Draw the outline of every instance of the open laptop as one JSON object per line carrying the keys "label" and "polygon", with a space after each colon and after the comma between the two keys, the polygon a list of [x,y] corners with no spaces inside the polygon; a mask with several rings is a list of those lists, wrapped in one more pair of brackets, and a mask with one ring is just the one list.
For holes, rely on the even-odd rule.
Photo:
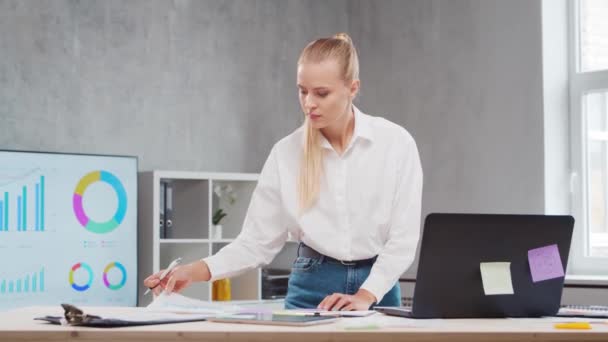
{"label": "open laptop", "polygon": [[[556,244],[564,271],[567,264],[574,222],[572,216],[518,215],[472,214],[431,214],[426,217],[422,239],[418,271],[412,307],[377,307],[373,309],[387,314],[415,318],[473,318],[496,317],[535,317],[556,315],[560,306],[564,277],[533,282],[528,257],[529,250]],[[485,295],[480,268],[481,262],[509,262],[513,289],[513,294]]]}

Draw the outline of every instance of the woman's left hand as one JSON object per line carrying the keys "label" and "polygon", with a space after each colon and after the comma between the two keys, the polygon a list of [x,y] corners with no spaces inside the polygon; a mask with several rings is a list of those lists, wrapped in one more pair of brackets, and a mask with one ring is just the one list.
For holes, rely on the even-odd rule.
{"label": "woman's left hand", "polygon": [[350,295],[339,293],[335,293],[325,297],[318,306],[318,309],[324,310],[339,311],[368,310],[370,307],[376,300],[375,296],[370,292],[364,289],[360,289],[355,295]]}

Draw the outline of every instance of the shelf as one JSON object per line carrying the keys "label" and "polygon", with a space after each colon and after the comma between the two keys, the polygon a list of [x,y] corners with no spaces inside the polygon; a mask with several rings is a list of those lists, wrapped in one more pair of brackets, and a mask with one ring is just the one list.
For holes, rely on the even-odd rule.
{"label": "shelf", "polygon": [[161,239],[159,240],[161,244],[174,244],[199,243],[208,243],[211,241],[208,239]]}
{"label": "shelf", "polygon": [[588,275],[577,275],[567,274],[565,278],[565,285],[576,286],[608,286],[608,276]]}
{"label": "shelf", "polygon": [[[171,244],[188,243],[208,243],[227,244],[231,243],[236,239],[161,239],[158,241],[162,244],[168,244],[173,243]],[[297,244],[300,242],[292,240],[288,240],[287,239],[286,244]]]}
{"label": "shelf", "polygon": [[220,208],[227,215],[221,220],[220,224],[222,227],[222,235],[223,239],[235,239],[241,231],[244,220],[252,195],[257,183],[252,181],[217,179],[212,179],[211,198],[212,205],[211,209],[212,215]]}
{"label": "shelf", "polygon": [[[159,262],[159,267],[163,269],[168,266],[171,262],[179,257],[182,258],[181,264],[187,264],[200,259],[209,255],[209,248],[208,244],[192,243],[181,243],[177,246],[165,243],[160,245]],[[210,284],[207,282],[198,282],[193,284],[183,291],[182,294],[190,297],[202,300],[210,300]]]}
{"label": "shelf", "polygon": [[215,239],[210,241],[212,243],[217,243],[226,244],[230,243],[234,241],[234,239]]}
{"label": "shelf", "polygon": [[208,233],[209,211],[208,211],[210,180],[202,179],[177,179],[160,177],[158,187],[165,183],[166,209],[165,218],[166,224],[169,219],[172,221],[172,226],[165,228],[166,236],[163,238],[174,239],[208,239]]}
{"label": "shelf", "polygon": [[[164,268],[174,259],[181,256],[183,264],[192,262],[212,255],[233,241],[240,233],[259,175],[251,173],[234,173],[200,172],[169,170],[155,170],[138,173],[138,226],[139,247],[138,252],[138,282],[141,283],[147,276]],[[261,269],[257,268],[231,278],[232,300],[259,300],[261,296]],[[202,282],[194,284],[183,292],[187,296],[203,300],[210,300],[212,293],[210,283]],[[215,232],[212,226],[213,215],[218,209],[222,209],[226,215],[221,221],[221,239],[213,239]],[[146,306],[152,298],[139,295],[138,306]],[[172,226],[161,231],[160,222],[167,222],[167,218],[171,220]],[[291,264],[293,250],[286,259],[278,264]],[[214,191],[217,186],[219,192]]]}
{"label": "shelf", "polygon": [[198,180],[206,180],[210,179],[217,180],[226,180],[249,181],[257,182],[258,178],[258,174],[248,173],[234,173],[212,172],[179,171],[164,171],[166,170],[158,171],[158,170],[153,172],[158,178],[173,179]]}

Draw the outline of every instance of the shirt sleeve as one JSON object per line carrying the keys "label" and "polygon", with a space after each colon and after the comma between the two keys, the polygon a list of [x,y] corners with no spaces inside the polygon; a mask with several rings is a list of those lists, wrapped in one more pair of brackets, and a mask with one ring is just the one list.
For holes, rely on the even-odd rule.
{"label": "shirt sleeve", "polygon": [[271,152],[261,172],[244,221],[242,231],[235,240],[223,248],[218,253],[202,259],[208,264],[211,275],[210,281],[234,276],[271,262],[284,245],[287,239],[287,229],[282,219],[282,208],[280,192],[280,182],[278,168],[278,163],[275,146]]}
{"label": "shirt sleeve", "polygon": [[372,293],[379,303],[386,293],[393,287],[400,277],[410,266],[414,260],[417,246],[420,236],[421,204],[422,196],[423,174],[417,146],[412,137],[408,135],[409,141],[406,145],[405,152],[400,169],[400,175],[396,190],[391,213],[390,227],[388,239],[372,268],[370,274],[361,287]]}

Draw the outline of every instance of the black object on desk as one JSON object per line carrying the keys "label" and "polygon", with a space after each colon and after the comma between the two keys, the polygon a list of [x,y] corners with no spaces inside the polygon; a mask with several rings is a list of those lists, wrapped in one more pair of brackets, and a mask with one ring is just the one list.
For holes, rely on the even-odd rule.
{"label": "black object on desk", "polygon": [[92,327],[105,328],[110,328],[136,326],[181,323],[201,321],[205,321],[208,317],[186,315],[182,318],[156,319],[146,320],[129,320],[113,318],[104,318],[100,316],[86,314],[80,309],[70,304],[61,304],[65,312],[63,317],[59,316],[46,316],[34,318],[34,320],[44,321],[52,324],[63,325]]}
{"label": "black object on desk", "polygon": [[[567,266],[574,220],[571,216],[483,214],[431,214],[426,217],[420,250],[420,260],[418,268],[412,308],[402,307],[385,308],[377,307],[373,309],[388,314],[416,318],[462,318],[529,317],[552,316],[556,315],[560,306],[564,277],[533,282],[528,257],[528,251],[550,245],[557,245],[562,266]],[[510,262],[510,272],[514,294],[496,295],[485,295],[480,270],[481,262]]]}

